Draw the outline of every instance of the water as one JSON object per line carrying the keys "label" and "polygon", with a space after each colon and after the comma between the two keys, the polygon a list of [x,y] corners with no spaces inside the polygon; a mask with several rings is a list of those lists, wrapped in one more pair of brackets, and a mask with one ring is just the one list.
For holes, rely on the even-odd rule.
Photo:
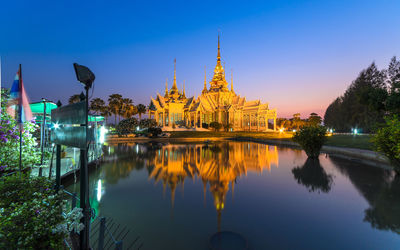
{"label": "water", "polygon": [[[327,155],[321,155],[318,161],[307,160],[306,154],[299,150],[254,143],[224,141],[211,144],[119,144],[106,148],[105,163],[90,174],[90,184],[92,205],[100,216],[112,217],[116,221],[133,229],[144,243],[143,249],[209,249],[210,239],[217,231],[230,231],[243,237],[247,242],[250,249],[400,249],[400,178],[390,171],[348,160]],[[69,186],[69,190],[79,192],[79,184]]]}

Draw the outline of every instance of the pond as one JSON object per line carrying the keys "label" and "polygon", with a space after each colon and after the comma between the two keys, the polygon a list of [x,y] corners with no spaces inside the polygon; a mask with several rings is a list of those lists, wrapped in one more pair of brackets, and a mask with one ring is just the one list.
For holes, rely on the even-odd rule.
{"label": "pond", "polygon": [[[90,186],[91,204],[98,216],[106,216],[131,229],[138,234],[143,242],[143,249],[208,249],[211,236],[220,231],[233,232],[246,239],[249,249],[400,249],[400,178],[391,171],[366,165],[359,162],[328,155],[320,155],[319,160],[309,160],[303,152],[295,149],[247,142],[221,141],[213,143],[187,143],[177,144],[143,143],[119,144],[107,147],[102,165],[90,173]],[[79,193],[79,183],[67,187],[71,191]]]}

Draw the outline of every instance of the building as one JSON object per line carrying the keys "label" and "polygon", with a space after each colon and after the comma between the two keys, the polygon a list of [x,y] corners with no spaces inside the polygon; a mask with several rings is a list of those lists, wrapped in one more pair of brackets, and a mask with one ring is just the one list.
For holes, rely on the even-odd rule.
{"label": "building", "polygon": [[221,63],[220,46],[220,40],[218,35],[218,45],[217,64],[214,70],[214,75],[209,84],[209,88],[207,88],[207,80],[205,74],[204,83],[204,88],[200,96],[187,98],[184,86],[182,91],[179,91],[176,82],[176,59],[174,63],[174,76],[172,88],[168,91],[168,83],[167,81],[164,96],[158,94],[154,100],[152,97],[149,107],[149,117],[155,119],[159,126],[163,127],[182,126],[198,128],[201,127],[206,127],[212,122],[219,122],[225,127],[235,131],[261,131],[276,130],[276,109],[269,109],[269,103],[263,103],[259,100],[249,101],[237,94],[233,89],[233,80],[229,90],[228,83],[225,78],[225,70]]}

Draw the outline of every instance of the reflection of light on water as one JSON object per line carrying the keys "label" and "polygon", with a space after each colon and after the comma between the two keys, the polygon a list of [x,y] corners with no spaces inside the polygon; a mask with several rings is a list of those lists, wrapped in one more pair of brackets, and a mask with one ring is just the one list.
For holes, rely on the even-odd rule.
{"label": "reflection of light on water", "polygon": [[101,200],[102,192],[102,184],[101,179],[99,179],[97,185],[97,201],[100,201]]}
{"label": "reflection of light on water", "polygon": [[140,152],[139,151],[139,145],[137,143],[136,148],[136,153]]}

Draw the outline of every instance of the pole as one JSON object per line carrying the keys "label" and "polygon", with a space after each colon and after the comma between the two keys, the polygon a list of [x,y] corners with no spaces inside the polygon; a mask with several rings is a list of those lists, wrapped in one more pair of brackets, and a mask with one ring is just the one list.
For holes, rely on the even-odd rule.
{"label": "pole", "polygon": [[87,160],[88,130],[89,132],[88,123],[88,101],[89,87],[85,86],[86,93],[85,100],[86,105],[85,108],[85,122],[84,126],[86,127],[86,147],[80,150],[80,159],[81,163],[80,170],[80,206],[83,210],[84,215],[80,222],[84,224],[84,229],[80,233],[80,243],[81,249],[89,249],[89,232],[90,214],[90,210],[88,206],[89,202],[88,195],[89,190],[88,189],[88,184],[89,180],[88,175]]}
{"label": "pole", "polygon": [[61,185],[61,145],[57,144],[56,147],[56,191],[58,191]]}
{"label": "pole", "polygon": [[43,99],[44,107],[43,115],[41,135],[41,165],[43,165],[44,155],[44,146],[45,134],[46,118],[46,101],[47,100]]}
{"label": "pole", "polygon": [[21,178],[22,170],[22,130],[23,126],[22,121],[22,84],[22,68],[20,63],[19,65],[19,99],[18,104],[19,102],[18,109],[19,116],[18,118],[20,133],[20,137],[19,158],[19,166],[20,176]]}

